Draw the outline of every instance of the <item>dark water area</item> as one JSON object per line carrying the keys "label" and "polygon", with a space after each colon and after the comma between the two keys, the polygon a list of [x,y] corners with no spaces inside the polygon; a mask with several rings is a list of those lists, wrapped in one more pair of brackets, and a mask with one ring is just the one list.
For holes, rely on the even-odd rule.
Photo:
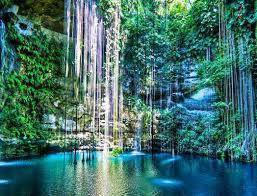
{"label": "dark water area", "polygon": [[[158,154],[154,155],[134,153],[124,154],[116,158],[105,158],[101,152],[94,153],[90,160],[86,158],[84,164],[82,161],[82,152],[78,152],[75,160],[74,152],[64,153],[52,154],[37,158],[4,162],[0,162],[0,196],[7,196],[12,195],[16,196],[31,195],[35,196],[46,195],[59,195],[63,196],[82,195],[99,196],[103,195],[120,196],[126,195],[130,196],[151,195],[217,195],[257,195],[257,165],[234,162],[226,162],[219,160],[196,156],[177,156],[173,157],[168,154]],[[76,159],[76,164],[73,163]]]}

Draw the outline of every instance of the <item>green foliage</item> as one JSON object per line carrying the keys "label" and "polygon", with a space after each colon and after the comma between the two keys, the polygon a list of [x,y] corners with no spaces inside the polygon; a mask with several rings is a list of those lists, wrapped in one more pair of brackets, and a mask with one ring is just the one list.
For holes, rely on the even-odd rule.
{"label": "green foliage", "polygon": [[167,141],[172,141],[172,140],[177,142],[177,135],[178,131],[182,128],[183,119],[186,112],[184,108],[177,107],[173,107],[171,110],[165,109],[167,110],[162,110],[160,111],[160,115],[158,119],[159,123],[158,124],[158,137],[160,137],[160,139]]}
{"label": "green foliage", "polygon": [[32,140],[39,139],[47,139],[49,135],[42,127],[42,116],[50,111],[53,111],[54,107],[53,103],[61,92],[61,84],[59,78],[61,74],[61,56],[62,52],[60,48],[62,48],[60,44],[56,43],[53,39],[49,39],[39,28],[34,31],[33,35],[29,37],[24,37],[20,35],[12,25],[8,25],[8,39],[11,44],[16,46],[17,50],[19,69],[14,71],[9,74],[5,73],[3,79],[3,83],[1,88],[4,93],[3,98],[4,103],[1,108],[2,112],[0,117],[1,127],[1,132],[6,136],[15,138]]}
{"label": "green foliage", "polygon": [[198,69],[198,76],[200,76],[201,80],[201,84],[199,85],[206,86],[217,86],[223,81],[225,77],[229,75],[230,71],[230,65],[231,61],[226,57],[218,57],[213,61],[204,61]]}
{"label": "green foliage", "polygon": [[[220,156],[231,155],[235,158],[238,159],[242,158],[243,154],[241,148],[243,137],[242,133],[235,135],[235,132],[233,130],[233,123],[229,124],[232,125],[229,127],[222,122],[217,116],[204,116],[200,115],[192,119],[188,113],[180,107],[175,107],[170,110],[166,110],[160,111],[160,115],[158,119],[159,122],[158,127],[158,131],[157,135],[159,139],[163,141],[164,144],[168,144],[173,143],[176,149],[181,153],[193,153],[205,155]],[[219,107],[221,111],[228,108],[223,102],[219,102],[214,106]],[[238,117],[236,113],[235,118],[236,122]],[[166,149],[171,147],[166,145]]]}
{"label": "green foliage", "polygon": [[[151,122],[152,118],[152,112],[151,108],[144,103],[141,99],[134,97],[130,97],[132,96],[128,97],[127,96],[126,101],[128,103],[125,103],[130,110],[129,111],[133,114],[135,115],[131,116],[130,117],[130,122],[131,120],[134,121],[129,123],[135,123],[133,122],[139,120],[136,118],[139,113],[143,114],[142,115],[142,125],[143,130],[147,130],[148,127]],[[154,112],[156,112],[155,110]]]}
{"label": "green foliage", "polygon": [[100,7],[100,12],[104,19],[104,23],[106,27],[109,27],[111,25],[114,18],[114,13],[115,15],[116,8],[120,6],[120,0],[99,0],[98,3],[99,9]]}
{"label": "green foliage", "polygon": [[121,154],[123,153],[123,149],[119,147],[118,147],[114,149],[113,150],[111,154],[113,157],[117,157]]}
{"label": "green foliage", "polygon": [[228,26],[231,30],[232,29],[237,32],[242,33],[251,33],[253,28],[255,28],[256,20],[257,18],[253,8],[255,3],[254,1],[242,0],[237,0],[239,1],[227,2],[226,6],[227,10],[226,13],[226,17],[228,20],[229,21]]}
{"label": "green foliage", "polygon": [[[188,1],[153,1],[149,0],[141,1],[133,1],[123,0],[122,5],[123,14],[122,28],[126,35],[126,41],[123,53],[124,59],[122,68],[125,74],[122,79],[127,90],[128,97],[137,97],[145,101],[150,88],[159,89],[167,84],[177,81],[183,83],[183,63],[191,60],[199,64],[197,71],[200,81],[197,87],[211,87],[216,89],[220,99],[214,106],[215,110],[218,112],[217,119],[208,119],[199,117],[197,121],[190,119],[184,114],[180,115],[175,111],[163,111],[155,108],[155,113],[160,115],[158,118],[157,138],[161,139],[169,142],[173,140],[179,147],[182,152],[194,152],[204,154],[215,154],[217,151],[219,155],[232,154],[237,158],[241,156],[240,146],[242,145],[242,137],[241,133],[236,132],[233,126],[240,127],[240,116],[237,111],[231,111],[232,103],[228,103],[224,102],[224,83],[229,83],[231,75],[231,65],[236,66],[238,70],[243,68],[239,60],[239,53],[244,56],[243,51],[238,49],[238,39],[243,36],[246,41],[247,48],[249,49],[251,57],[255,61],[256,42],[254,34],[256,30],[256,13],[254,13],[254,1],[238,0],[240,1],[198,0],[192,1],[189,6]],[[144,102],[139,100],[135,101],[131,101],[131,108],[134,108],[135,114],[139,111],[145,111],[151,123],[152,110]],[[227,46],[232,45],[228,40],[232,41],[230,34],[234,37],[234,47],[233,55],[227,55],[229,50],[233,50]],[[257,72],[254,66],[255,62],[249,64],[249,69],[253,70],[254,77]],[[230,120],[227,124],[224,114],[233,113]],[[226,43],[223,43],[223,29],[226,25]],[[210,60],[206,61],[206,50],[210,51]],[[181,126],[181,122],[187,120],[187,127]],[[215,122],[208,128],[209,122]],[[153,79],[151,73],[154,72],[154,81]],[[249,56],[245,55],[248,61]],[[237,74],[237,70],[232,74]],[[225,19],[225,25],[223,19]]]}
{"label": "green foliage", "polygon": [[[162,74],[166,73],[165,78],[169,81],[171,76],[169,73],[172,71],[171,66],[171,62],[168,58],[169,54],[170,44],[168,39],[167,32],[164,27],[168,26],[168,22],[162,14],[157,12],[159,4],[152,1],[142,1],[132,2],[124,1],[122,5],[124,11],[123,14],[123,23],[122,27],[126,33],[127,40],[124,51],[124,60],[123,67],[125,74],[124,79],[128,84],[130,88],[132,95],[135,95],[137,86],[145,89],[153,84],[150,79],[151,71],[154,64],[159,77],[155,77],[158,78],[162,78]],[[155,82],[157,83],[165,80],[161,79],[160,80]]]}
{"label": "green foliage", "polygon": [[[125,101],[128,118],[124,120],[128,130],[133,133],[135,123],[139,113],[142,114],[143,139],[148,140],[149,135],[147,131],[152,120],[154,112],[157,117],[158,125],[156,129],[157,138],[169,142],[173,141],[181,152],[192,152],[204,154],[213,154],[217,152],[221,155],[229,153],[238,158],[242,155],[241,149],[243,134],[235,132],[232,126],[239,126],[240,115],[236,112],[232,118],[235,123],[229,126],[224,123],[223,114],[231,109],[232,105],[221,100],[214,105],[215,109],[219,112],[219,119],[211,119],[200,117],[193,121],[182,107],[174,107],[168,110],[153,109],[144,102],[148,90],[153,86],[157,89],[162,86],[181,79],[183,82],[183,62],[190,60],[201,63],[198,69],[198,75],[201,79],[199,87],[214,86],[220,93],[220,98],[224,97],[221,92],[224,79],[230,72],[230,64],[239,62],[231,62],[224,49],[219,46],[219,11],[220,0],[202,0],[188,1],[175,0],[171,1],[135,0],[101,0],[97,2],[105,22],[105,27],[109,28],[113,21],[117,7],[122,9],[122,40],[126,43],[121,43],[124,47],[122,53],[123,57],[122,66],[123,76],[122,80],[126,94]],[[42,128],[42,114],[54,113],[56,108],[53,104],[57,99],[61,101],[62,87],[62,72],[61,65],[62,57],[61,44],[45,35],[39,28],[35,29],[32,36],[24,37],[18,34],[13,26],[8,25],[8,40],[16,49],[18,60],[19,69],[9,74],[1,73],[4,77],[0,77],[0,133],[7,137],[32,140],[41,139],[47,139],[52,135],[48,131]],[[254,34],[256,22],[253,1],[239,0],[237,1],[225,1],[225,16],[228,26],[228,31],[232,31],[236,39],[243,35],[249,40],[248,44],[252,55],[256,47]],[[22,1],[14,0],[20,7],[21,14],[27,14],[42,22],[46,27],[50,26],[58,31],[62,30],[63,1],[44,0],[36,2],[28,0]],[[0,0],[0,8],[9,6],[14,2],[11,0]],[[207,48],[211,48],[211,61],[205,61]],[[112,156],[118,156],[123,150],[118,148],[113,150]],[[251,67],[256,75],[257,71]],[[154,71],[154,82],[152,77]],[[236,51],[235,56],[239,56]]]}
{"label": "green foliage", "polygon": [[189,12],[189,16],[192,17],[191,22],[192,26],[193,24],[194,31],[196,31],[198,35],[198,39],[204,38],[207,44],[211,44],[207,42],[211,41],[210,40],[205,38],[217,38],[217,36],[219,29],[218,23],[219,21],[219,12],[218,14],[219,8],[219,1],[217,0],[212,1],[206,0],[197,0],[192,6]]}
{"label": "green foliage", "polygon": [[14,0],[1,0],[0,3],[0,9],[3,8],[5,8],[11,5],[12,5],[13,1]]}
{"label": "green foliage", "polygon": [[[124,56],[123,69],[126,74],[122,79],[126,82],[132,95],[136,94],[136,88],[142,89],[141,93],[145,93],[147,88],[153,85],[157,87],[173,82],[180,78],[182,67],[182,62],[189,59],[205,59],[206,48],[212,46],[217,46],[218,40],[219,25],[218,8],[218,1],[199,0],[192,3],[188,7],[188,2],[178,1],[166,2],[167,4],[157,1],[145,0],[147,1],[122,1],[123,18],[122,28],[126,34],[126,42],[124,52]],[[155,74],[155,82],[151,81],[151,73],[154,68]]]}
{"label": "green foliage", "polygon": [[210,130],[206,129],[199,132],[198,132],[195,130],[188,130],[184,129],[186,130],[181,130],[179,133],[179,137],[178,142],[179,140],[178,147],[180,152],[187,152],[201,154],[210,154],[215,153],[211,150],[216,146],[211,144],[211,139],[213,132],[213,130]]}

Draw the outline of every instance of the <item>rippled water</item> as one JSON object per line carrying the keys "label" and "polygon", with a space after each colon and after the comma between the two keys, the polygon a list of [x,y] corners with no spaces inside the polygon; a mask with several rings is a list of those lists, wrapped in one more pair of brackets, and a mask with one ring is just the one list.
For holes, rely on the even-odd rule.
{"label": "rippled water", "polygon": [[74,164],[74,153],[64,153],[48,155],[43,157],[28,160],[24,160],[5,162],[0,162],[0,195],[6,196],[13,195],[17,196],[28,195],[33,195],[37,196],[44,195],[56,195],[67,196],[72,195],[95,196],[108,195],[115,196],[126,195],[130,196],[151,195],[238,195],[257,195],[257,166],[253,164],[231,163],[227,163],[220,160],[211,159],[193,156],[179,156],[173,157],[168,154],[158,154],[154,156],[140,153],[126,154],[116,158],[104,158],[101,152],[94,153],[94,158],[82,164],[82,153],[78,153],[76,159],[78,163]]}

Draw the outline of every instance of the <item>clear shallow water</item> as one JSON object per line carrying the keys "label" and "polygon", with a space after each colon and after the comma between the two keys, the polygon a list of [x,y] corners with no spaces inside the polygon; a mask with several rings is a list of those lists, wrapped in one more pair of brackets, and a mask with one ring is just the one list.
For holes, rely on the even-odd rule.
{"label": "clear shallow water", "polygon": [[257,195],[257,165],[237,163],[228,163],[218,160],[194,156],[181,156],[173,157],[168,154],[158,154],[154,156],[143,154],[125,154],[119,157],[104,159],[101,152],[95,154],[94,159],[82,163],[82,153],[77,153],[77,164],[74,164],[74,153],[67,153],[53,154],[38,158],[28,160],[24,160],[5,162],[0,162],[0,195],[6,196],[13,195],[17,196],[28,195],[57,195],[66,196],[81,195],[85,196],[90,195],[95,196],[107,195],[116,196],[125,195],[129,196],[152,195],[238,195]]}

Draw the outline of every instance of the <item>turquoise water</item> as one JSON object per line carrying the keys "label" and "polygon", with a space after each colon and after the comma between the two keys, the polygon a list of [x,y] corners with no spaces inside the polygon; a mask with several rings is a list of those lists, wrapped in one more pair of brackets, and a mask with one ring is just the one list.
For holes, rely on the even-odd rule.
{"label": "turquoise water", "polygon": [[76,164],[74,164],[74,153],[65,153],[53,154],[34,159],[4,162],[0,162],[0,195],[6,196],[11,195],[17,196],[28,195],[33,195],[37,196],[44,195],[59,195],[63,196],[84,195],[96,196],[107,195],[116,196],[125,195],[129,196],[152,195],[238,195],[257,195],[257,166],[253,164],[233,163],[227,163],[221,160],[211,159],[195,156],[177,156],[173,157],[168,154],[144,155],[146,154],[125,154],[116,158],[104,158],[102,153],[98,152],[89,160],[82,162],[82,154],[81,152],[76,155]]}

